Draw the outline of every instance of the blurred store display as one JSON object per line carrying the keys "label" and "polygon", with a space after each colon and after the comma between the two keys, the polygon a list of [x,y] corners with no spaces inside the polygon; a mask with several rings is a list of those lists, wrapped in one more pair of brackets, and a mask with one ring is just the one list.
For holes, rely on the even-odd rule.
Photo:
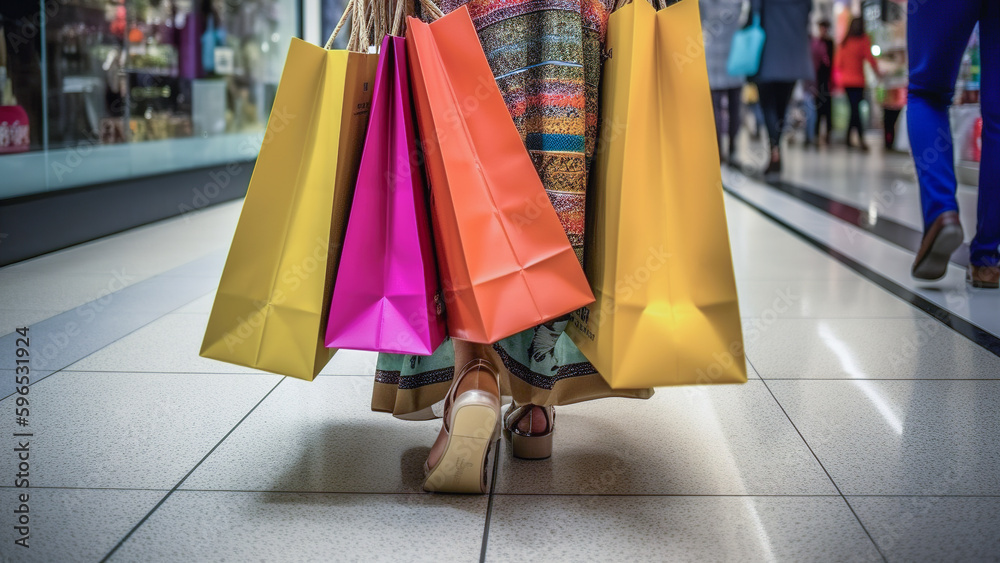
{"label": "blurred store display", "polygon": [[8,77],[7,66],[8,59],[4,29],[0,26],[0,155],[10,153],[27,151],[30,146],[30,128],[27,114],[22,107],[17,105],[17,100],[13,93],[12,79]]}
{"label": "blurred store display", "polygon": [[[253,159],[266,122],[290,38],[299,34],[299,0],[59,0],[39,19],[41,0],[0,0],[0,28],[7,36],[0,44],[11,64],[0,64],[0,106],[7,107],[21,100],[29,142],[18,149],[29,154],[11,155],[0,147],[0,174],[17,171],[21,185],[0,187],[0,198],[68,187],[95,180],[110,179]],[[32,155],[48,151],[50,160],[60,161],[65,153],[83,148],[96,156],[57,176],[36,166]],[[114,146],[149,142],[170,143],[154,151],[130,152],[127,159],[115,153]],[[137,154],[158,154],[157,162],[136,162]]]}

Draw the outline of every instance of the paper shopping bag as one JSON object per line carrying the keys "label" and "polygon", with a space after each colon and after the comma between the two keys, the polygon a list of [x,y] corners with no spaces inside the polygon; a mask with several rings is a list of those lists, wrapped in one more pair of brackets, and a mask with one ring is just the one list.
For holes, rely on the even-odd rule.
{"label": "paper shopping bag", "polygon": [[573,314],[568,332],[576,344],[613,388],[623,389],[686,384],[746,382],[746,375],[739,310],[725,216],[709,86],[703,50],[691,51],[690,45],[700,45],[701,28],[697,0],[683,0],[658,12],[643,0],[637,0],[611,14],[607,35],[609,57],[603,69],[601,97],[602,122],[592,177],[585,244],[586,270],[597,302]]}
{"label": "paper shopping bag", "polygon": [[368,127],[342,255],[332,298],[325,344],[332,347],[406,354],[431,355],[445,339],[445,325],[433,246],[423,171],[419,162],[407,67],[405,39],[387,36],[382,43]]}
{"label": "paper shopping bag", "polygon": [[487,344],[566,314],[594,300],[581,267],[540,180],[497,86],[468,12],[464,6],[429,25],[412,18],[408,19],[407,43],[417,115],[431,191],[431,213],[450,336]]}
{"label": "paper shopping bag", "polygon": [[324,345],[324,333],[334,273],[338,264],[368,115],[377,56],[341,50],[327,50],[293,38],[263,140],[209,320],[201,351],[201,356],[308,380],[313,379],[335,353]]}

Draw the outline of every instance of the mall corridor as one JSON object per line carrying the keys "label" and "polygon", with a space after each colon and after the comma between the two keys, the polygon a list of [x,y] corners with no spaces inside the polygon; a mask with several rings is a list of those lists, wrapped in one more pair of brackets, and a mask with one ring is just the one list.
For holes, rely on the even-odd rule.
{"label": "mall corridor", "polygon": [[[340,351],[314,382],[286,378],[199,357],[199,347],[242,201],[221,204],[0,268],[0,428],[6,436],[0,458],[0,561],[493,561],[882,561],[996,561],[1000,548],[1000,292],[967,287],[959,251],[946,279],[933,285],[917,284],[908,275],[920,227],[915,189],[905,156],[788,149],[785,179],[769,183],[726,167],[723,177],[750,379],[745,385],[658,389],[649,401],[610,399],[559,408],[553,457],[543,461],[516,460],[503,439],[497,446],[488,496],[423,493],[421,467],[441,423],[403,421],[370,410],[375,354]],[[16,425],[16,329],[29,328],[34,374],[30,391],[30,426]],[[16,433],[30,432],[30,489],[14,488]],[[30,549],[15,551],[15,506],[30,505]],[[972,217],[975,191],[963,187],[963,212]]]}

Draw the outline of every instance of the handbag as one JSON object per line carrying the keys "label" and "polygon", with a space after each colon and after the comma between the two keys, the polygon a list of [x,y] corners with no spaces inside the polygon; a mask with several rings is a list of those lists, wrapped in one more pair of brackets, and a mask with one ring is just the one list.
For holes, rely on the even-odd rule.
{"label": "handbag", "polygon": [[369,122],[342,254],[331,302],[325,344],[330,347],[404,354],[431,355],[444,340],[446,331],[431,233],[423,171],[419,163],[406,56],[406,44],[404,38],[387,36],[381,46]]}
{"label": "handbag", "polygon": [[733,37],[730,53],[727,62],[727,71],[730,76],[737,76],[750,77],[756,75],[759,70],[766,38],[766,33],[761,25],[761,12],[754,12],[751,24],[735,33]]}
{"label": "handbag", "polygon": [[416,110],[431,193],[431,216],[447,316],[448,333],[455,338],[488,344],[564,315],[593,301],[593,296],[577,258],[551,204],[497,86],[465,5],[429,25],[410,17],[406,34]]}
{"label": "handbag", "polygon": [[378,56],[345,50],[330,50],[292,39],[265,133],[208,322],[200,354],[205,357],[312,381],[335,353],[324,344],[328,305],[339,260],[370,104]]}
{"label": "handbag", "polygon": [[[684,0],[657,11],[644,0],[638,0],[610,14],[607,35],[608,58],[601,79],[601,124],[592,177],[585,243],[586,271],[597,301],[573,314],[567,333],[613,389],[631,389],[670,385],[746,382],[746,374],[740,318],[726,222],[710,92],[703,50],[692,54],[686,39],[701,29],[698,1]],[[684,53],[686,64],[672,64],[677,53]]]}

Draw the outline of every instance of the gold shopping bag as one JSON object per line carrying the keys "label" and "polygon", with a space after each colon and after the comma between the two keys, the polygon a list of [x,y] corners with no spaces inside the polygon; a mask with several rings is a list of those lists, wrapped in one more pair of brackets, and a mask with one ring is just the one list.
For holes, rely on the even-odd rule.
{"label": "gold shopping bag", "polygon": [[601,89],[601,126],[591,183],[585,251],[586,271],[597,302],[574,313],[568,332],[576,344],[613,388],[623,389],[673,385],[746,382],[746,373],[739,310],[726,223],[718,155],[697,0],[685,0],[658,11],[643,0],[637,0],[610,15],[607,37],[608,60],[604,64]]}
{"label": "gold shopping bag", "polygon": [[201,356],[312,381],[336,351],[323,345],[333,279],[338,267],[366,127],[378,55],[341,50],[328,50],[293,38],[267,127],[206,330]]}

